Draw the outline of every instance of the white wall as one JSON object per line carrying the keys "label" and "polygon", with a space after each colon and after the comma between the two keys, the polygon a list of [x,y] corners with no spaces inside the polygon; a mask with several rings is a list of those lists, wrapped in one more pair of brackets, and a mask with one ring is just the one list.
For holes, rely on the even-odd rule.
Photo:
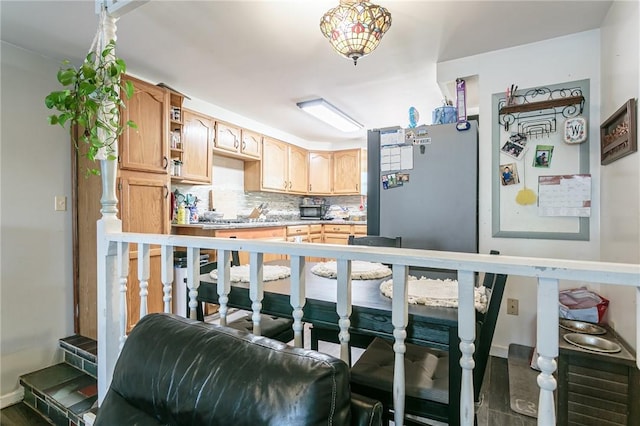
{"label": "white wall", "polygon": [[54,212],[54,195],[66,195],[69,208],[71,203],[70,147],[68,134],[63,129],[50,126],[46,119],[49,112],[44,105],[44,98],[51,91],[57,89],[56,74],[59,63],[33,54],[1,42],[1,132],[0,171],[1,213],[0,324],[1,360],[0,393],[2,407],[21,399],[18,376],[50,365],[62,358],[56,346],[58,339],[73,334],[72,265],[71,210]]}
{"label": "white wall", "polygon": [[[480,191],[479,206],[479,251],[486,253],[493,249],[498,250],[504,255],[529,256],[589,260],[599,260],[600,241],[599,234],[600,209],[599,194],[599,127],[598,120],[600,116],[600,53],[599,29],[577,34],[446,62],[438,63],[438,81],[441,85],[460,76],[478,75],[479,89],[478,88],[480,125],[479,134],[479,188],[492,188],[492,147],[491,120],[497,119],[491,105],[493,93],[502,93],[513,83],[522,88],[551,85],[590,78],[590,116],[588,122],[591,145],[590,159],[593,189],[592,208],[589,241],[573,241],[509,238],[493,238],[492,233],[492,206],[491,191]],[[510,342],[531,346],[535,345],[536,321],[536,280],[519,277],[509,277],[494,340],[494,354],[505,356]],[[519,316],[506,315],[506,298],[519,298]],[[562,288],[578,286],[582,283],[562,282]]]}
{"label": "white wall", "polygon": [[[640,153],[636,152],[607,165],[601,167],[601,259],[605,261],[640,263]],[[640,98],[639,75],[640,50],[639,35],[640,9],[637,2],[615,1],[612,6],[601,28],[601,64],[602,86],[600,124],[604,121],[630,98]],[[615,324],[616,329],[626,340],[637,348],[639,342],[635,342],[635,334],[639,324],[635,324],[636,301],[634,288],[602,287],[602,295],[610,299],[609,320]]]}

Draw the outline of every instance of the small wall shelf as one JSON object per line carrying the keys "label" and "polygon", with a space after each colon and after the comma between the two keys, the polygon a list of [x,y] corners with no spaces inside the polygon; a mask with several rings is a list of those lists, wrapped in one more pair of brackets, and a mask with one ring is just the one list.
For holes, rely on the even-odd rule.
{"label": "small wall shelf", "polygon": [[582,105],[584,102],[584,96],[580,95],[581,96],[572,96],[564,98],[553,99],[541,101],[505,106],[501,107],[499,113],[501,114],[536,111],[537,110],[541,110],[578,104]]}
{"label": "small wall shelf", "polygon": [[514,93],[508,100],[506,96],[498,100],[498,123],[507,131],[515,131],[525,134],[530,137],[548,136],[556,131],[558,118],[572,118],[583,113],[585,105],[585,99],[581,87],[576,87],[553,89],[546,87],[539,87],[522,91],[518,94]]}

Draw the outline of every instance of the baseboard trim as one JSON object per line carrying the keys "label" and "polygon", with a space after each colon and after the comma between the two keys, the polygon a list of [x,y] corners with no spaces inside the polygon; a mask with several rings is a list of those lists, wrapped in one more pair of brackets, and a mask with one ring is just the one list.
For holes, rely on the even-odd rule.
{"label": "baseboard trim", "polygon": [[20,387],[19,389],[13,392],[0,396],[0,409],[3,409],[11,405],[18,403],[24,399],[24,388]]}
{"label": "baseboard trim", "polygon": [[492,345],[490,352],[490,355],[501,358],[503,358],[507,359],[508,357],[508,347],[496,345]]}

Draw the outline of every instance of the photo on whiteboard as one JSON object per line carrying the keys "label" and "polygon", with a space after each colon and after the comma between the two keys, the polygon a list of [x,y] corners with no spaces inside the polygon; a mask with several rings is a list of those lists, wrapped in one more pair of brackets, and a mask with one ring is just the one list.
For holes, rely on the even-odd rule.
{"label": "photo on whiteboard", "polygon": [[509,141],[518,144],[522,146],[526,146],[527,142],[527,135],[524,133],[516,132],[512,132],[509,138]]}
{"label": "photo on whiteboard", "polygon": [[551,145],[537,145],[536,148],[535,156],[533,164],[534,167],[539,167],[546,168],[550,167],[553,150],[554,147]]}
{"label": "photo on whiteboard", "polygon": [[501,164],[499,172],[502,185],[511,185],[519,183],[519,178],[517,170],[517,166],[516,163],[509,163],[505,164]]}
{"label": "photo on whiteboard", "polygon": [[518,160],[522,159],[526,151],[526,146],[521,145],[514,142],[508,141],[502,146],[501,151],[504,153]]}

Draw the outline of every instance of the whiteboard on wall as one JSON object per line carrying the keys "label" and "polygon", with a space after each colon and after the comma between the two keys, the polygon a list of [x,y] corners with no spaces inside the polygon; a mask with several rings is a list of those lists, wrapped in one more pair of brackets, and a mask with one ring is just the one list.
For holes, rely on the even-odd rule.
{"label": "whiteboard on wall", "polygon": [[[493,237],[581,240],[589,240],[589,217],[569,216],[545,216],[539,214],[538,197],[538,179],[542,176],[589,174],[589,145],[592,134],[582,143],[565,143],[565,120],[581,115],[589,124],[589,80],[581,80],[540,87],[517,89],[514,105],[529,103],[533,106],[541,105],[540,109],[533,108],[529,111],[506,114],[499,113],[509,110],[506,93],[495,93],[492,97],[492,223]],[[573,98],[577,93],[584,97],[584,103],[571,105],[550,106],[542,102],[548,99]],[[503,165],[513,166],[516,180],[507,185],[503,184]],[[535,194],[535,201],[523,196],[525,189]]]}

